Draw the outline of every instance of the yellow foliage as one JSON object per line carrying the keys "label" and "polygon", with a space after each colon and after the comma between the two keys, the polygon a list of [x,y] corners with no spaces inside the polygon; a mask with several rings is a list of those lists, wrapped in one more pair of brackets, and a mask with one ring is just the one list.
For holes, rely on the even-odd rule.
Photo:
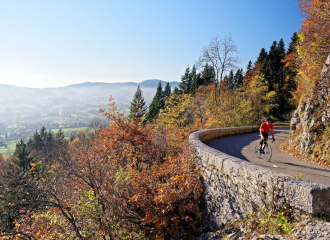
{"label": "yellow foliage", "polygon": [[158,120],[158,123],[166,125],[178,127],[180,130],[188,125],[193,123],[192,114],[191,110],[192,106],[193,97],[191,95],[187,94],[174,94],[166,101],[166,106],[164,110],[160,112]]}

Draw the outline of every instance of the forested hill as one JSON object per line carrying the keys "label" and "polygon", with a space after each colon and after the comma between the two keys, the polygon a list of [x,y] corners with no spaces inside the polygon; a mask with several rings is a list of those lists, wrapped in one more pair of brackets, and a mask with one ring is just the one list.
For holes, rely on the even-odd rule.
{"label": "forested hill", "polygon": [[[87,82],[79,84],[70,85],[65,87],[53,88],[46,88],[42,89],[36,88],[29,88],[0,84],[0,121],[5,121],[26,115],[57,113],[61,111],[69,111],[75,108],[83,108],[87,106],[100,106],[105,107],[108,102],[110,95],[114,97],[117,103],[122,106],[128,106],[139,84],[142,89],[148,104],[155,93],[157,85],[161,82],[164,87],[167,82],[156,79],[151,80],[147,80],[140,83],[131,82],[119,83]],[[179,82],[171,82],[170,84],[172,88],[178,86]]]}
{"label": "forested hill", "polygon": [[[156,87],[160,81],[165,86],[167,82],[156,79],[152,80],[146,80],[140,83],[131,82],[117,83],[90,82],[86,82],[79,84],[70,85],[65,87],[53,88],[46,88],[42,89],[36,88],[29,88],[0,84],[0,100],[4,105],[11,106],[19,104],[31,104],[48,103],[56,104],[69,101],[81,102],[102,101],[108,101],[110,94],[118,101],[130,102],[138,85],[139,84],[145,94],[147,102],[150,102],[152,97],[156,91]],[[169,82],[172,88],[178,86],[179,82]]]}

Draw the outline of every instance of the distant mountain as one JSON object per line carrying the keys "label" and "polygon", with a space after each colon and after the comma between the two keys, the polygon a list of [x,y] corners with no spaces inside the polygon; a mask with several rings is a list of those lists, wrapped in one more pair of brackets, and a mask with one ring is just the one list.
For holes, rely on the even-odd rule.
{"label": "distant mountain", "polygon": [[[54,88],[43,88],[45,89],[19,87],[10,85],[0,84],[0,121],[15,119],[25,115],[38,114],[43,114],[51,112],[58,112],[67,109],[81,109],[91,107],[100,106],[105,107],[111,95],[112,95],[119,106],[128,107],[139,84],[147,103],[150,103],[156,91],[156,89],[160,81],[164,89],[167,82],[156,79],[146,80],[140,83],[131,82],[115,83],[91,82],[86,82],[79,84],[75,84],[64,87]],[[170,82],[172,90],[178,86],[179,82]]]}

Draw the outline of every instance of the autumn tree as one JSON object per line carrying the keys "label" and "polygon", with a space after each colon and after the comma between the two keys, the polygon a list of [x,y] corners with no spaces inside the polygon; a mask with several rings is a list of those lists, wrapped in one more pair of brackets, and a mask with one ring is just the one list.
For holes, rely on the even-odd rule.
{"label": "autumn tree", "polygon": [[329,53],[330,45],[330,5],[329,1],[319,0],[299,0],[299,7],[304,18],[301,28],[298,33],[298,37],[297,54],[299,55],[298,62],[298,84],[297,91],[300,91],[294,95],[299,98],[301,98],[296,101],[300,101],[314,86],[318,84],[317,82],[320,77],[320,73]]}
{"label": "autumn tree", "polygon": [[199,67],[205,66],[207,64],[211,66],[214,70],[216,82],[217,84],[214,89],[215,92],[214,97],[216,103],[219,95],[220,97],[221,87],[221,82],[224,76],[229,70],[237,68],[236,64],[239,63],[239,57],[237,56],[238,52],[236,44],[234,43],[231,35],[227,36],[220,40],[219,35],[212,38],[208,46],[206,46],[202,49],[201,54],[197,63]]}
{"label": "autumn tree", "polygon": [[133,121],[128,121],[127,117],[118,110],[114,102],[110,102],[108,111],[102,110],[111,124],[103,128],[96,138],[88,139],[85,134],[80,134],[69,144],[69,148],[62,152],[70,155],[59,157],[47,170],[52,175],[38,182],[42,189],[50,195],[48,201],[49,207],[45,209],[38,209],[16,221],[16,231],[37,239],[65,239],[69,238],[82,239],[132,239],[145,238],[176,239],[188,237],[201,227],[201,210],[199,206],[202,199],[198,170],[192,160],[194,155],[193,149],[180,140],[178,131],[169,127],[155,127],[150,124],[143,126]]}
{"label": "autumn tree", "polygon": [[192,124],[194,120],[193,118],[192,105],[193,97],[189,94],[173,94],[168,100],[166,103],[166,106],[164,110],[159,114],[158,123],[161,124],[168,125],[181,129]]}

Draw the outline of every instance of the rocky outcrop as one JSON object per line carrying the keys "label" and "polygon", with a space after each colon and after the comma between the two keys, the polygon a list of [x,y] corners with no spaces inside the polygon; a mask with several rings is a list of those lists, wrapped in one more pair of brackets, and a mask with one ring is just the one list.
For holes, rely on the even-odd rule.
{"label": "rocky outcrop", "polygon": [[198,240],[211,240],[230,239],[245,240],[243,239],[259,240],[263,239],[272,240],[270,239],[277,240],[288,240],[293,239],[308,240],[326,240],[330,239],[330,223],[328,222],[315,220],[309,217],[308,217],[303,221],[302,221],[296,225],[296,227],[292,229],[292,233],[289,235],[284,236],[284,235],[258,234],[258,232],[251,232],[248,227],[233,228],[227,233],[229,229],[224,229],[213,232],[205,233],[196,239]]}
{"label": "rocky outcrop", "polygon": [[[329,139],[323,139],[323,135],[330,125],[329,121],[330,117],[330,53],[321,73],[321,76],[314,89],[312,89],[305,99],[300,102],[297,108],[292,115],[291,122],[291,127],[292,133],[289,139],[289,146],[290,150],[297,152],[306,157],[309,156],[327,161],[328,156],[329,154],[328,149],[322,149],[327,147],[326,142]],[[319,147],[315,151],[315,142]],[[319,144],[320,141],[324,141]]]}
{"label": "rocky outcrop", "polygon": [[290,175],[278,174],[268,169],[229,155],[214,149],[208,146],[204,143],[213,139],[229,135],[239,134],[258,131],[259,127],[239,127],[237,128],[215,129],[206,130],[193,133],[189,136],[189,142],[195,146],[199,156],[199,163],[203,177],[204,183],[203,183],[205,198],[205,209],[203,217],[203,222],[204,228],[208,231],[212,231],[220,228],[225,224],[233,220],[246,218],[249,212],[253,210],[257,210],[263,206],[267,209],[278,209],[282,207],[284,203],[288,203],[292,207],[308,213],[323,215],[330,217],[330,186],[297,179],[295,181]]}

